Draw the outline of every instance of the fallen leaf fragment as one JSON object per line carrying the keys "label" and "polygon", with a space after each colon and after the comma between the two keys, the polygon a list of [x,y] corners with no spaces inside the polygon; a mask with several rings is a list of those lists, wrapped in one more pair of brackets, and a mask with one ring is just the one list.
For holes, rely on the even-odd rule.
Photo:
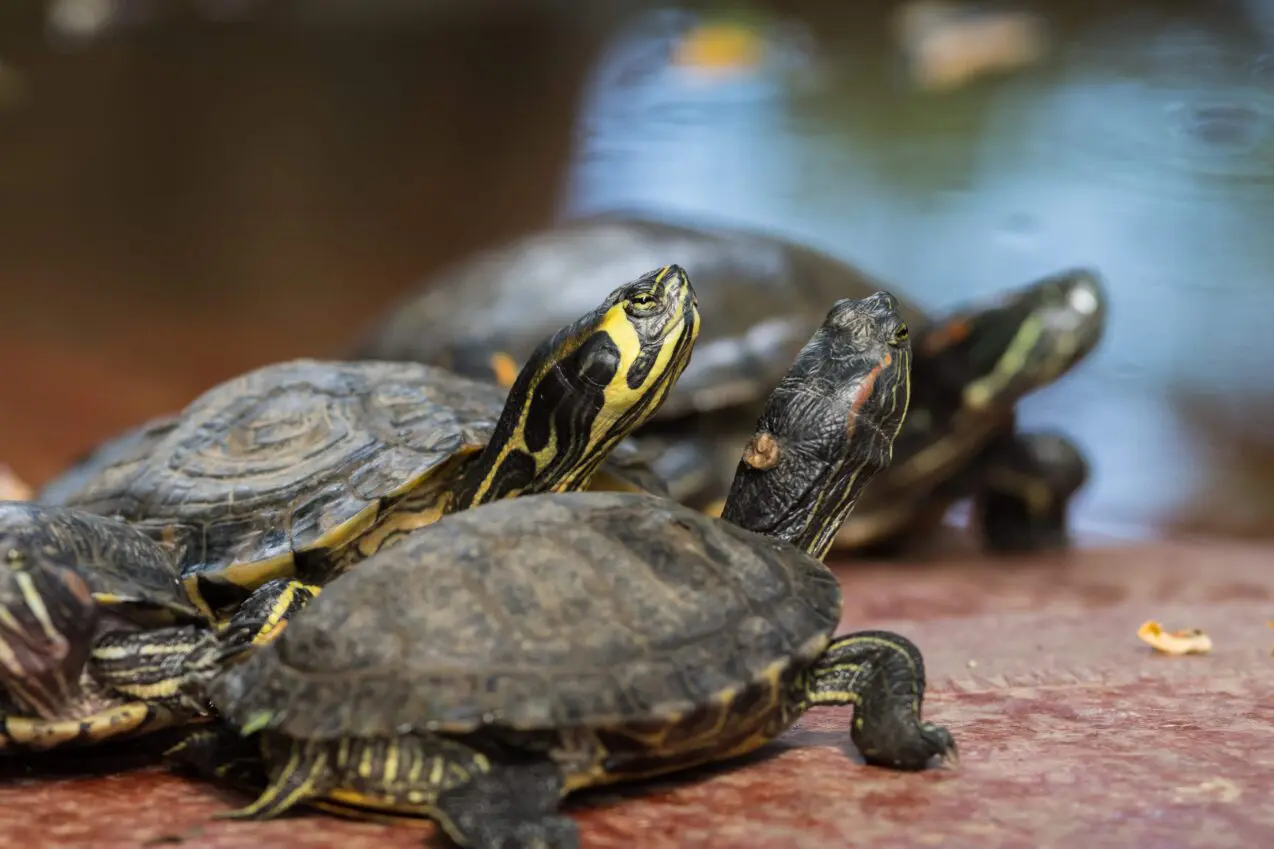
{"label": "fallen leaf fragment", "polygon": [[0,463],[0,500],[24,501],[32,499],[34,493],[32,489],[6,465]]}
{"label": "fallen leaf fragment", "polygon": [[1212,640],[1200,629],[1189,629],[1166,632],[1158,622],[1151,620],[1143,624],[1138,631],[1139,638],[1160,652],[1173,655],[1180,655],[1211,652]]}

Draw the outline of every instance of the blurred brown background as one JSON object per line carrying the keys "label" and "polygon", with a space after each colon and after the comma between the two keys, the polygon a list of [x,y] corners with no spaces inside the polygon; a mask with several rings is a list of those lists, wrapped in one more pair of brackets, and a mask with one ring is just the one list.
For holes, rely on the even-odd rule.
{"label": "blurred brown background", "polygon": [[[50,4],[22,1],[0,7],[0,412],[0,458],[37,484],[98,440],[151,415],[176,409],[212,383],[267,360],[336,352],[387,304],[442,264],[563,216],[633,207],[762,227],[810,242],[891,281],[918,301],[941,307],[1074,264],[1094,264],[1105,272],[1114,299],[1108,339],[1090,364],[1024,405],[1026,423],[1069,431],[1091,455],[1096,472],[1078,507],[1081,528],[1129,537],[1165,531],[1252,536],[1274,534],[1274,11],[1258,3],[1022,4],[1042,21],[1016,70],[943,87],[919,71],[939,42],[895,35],[897,3],[656,6],[640,3],[166,2],[68,0]],[[716,43],[728,60],[713,68],[687,60],[696,30],[725,24],[752,34],[746,43]]]}

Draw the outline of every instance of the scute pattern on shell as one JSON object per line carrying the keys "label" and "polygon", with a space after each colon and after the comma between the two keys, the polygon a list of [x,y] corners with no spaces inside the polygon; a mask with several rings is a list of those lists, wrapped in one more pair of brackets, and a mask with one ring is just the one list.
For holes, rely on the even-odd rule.
{"label": "scute pattern on shell", "polygon": [[80,511],[23,502],[0,502],[0,558],[7,556],[8,551],[33,552],[75,569],[93,592],[117,596],[122,603],[164,609],[193,618],[197,616],[180,587],[176,567],[168,552],[153,541],[127,524]]}
{"label": "scute pattern on shell", "polygon": [[216,570],[231,563],[263,560],[313,546],[320,536],[357,516],[365,508],[432,473],[459,452],[484,447],[504,406],[505,391],[437,368],[413,363],[375,362],[336,362],[302,359],[262,367],[216,386],[187,406],[180,423],[158,442],[149,457],[112,466],[68,500],[68,504],[134,521],[155,536],[172,536],[186,571]]}
{"label": "scute pattern on shell", "polygon": [[791,547],[663,499],[643,494],[590,492],[532,496],[488,505],[450,516],[339,578],[290,623],[278,640],[225,671],[209,688],[212,701],[232,723],[243,724],[270,713],[273,727],[293,737],[383,736],[429,727],[461,733],[490,722],[523,730],[574,726],[607,727],[634,720],[666,721],[733,688],[743,688],[776,662],[796,659],[834,633],[842,601],[836,579],[820,562]]}

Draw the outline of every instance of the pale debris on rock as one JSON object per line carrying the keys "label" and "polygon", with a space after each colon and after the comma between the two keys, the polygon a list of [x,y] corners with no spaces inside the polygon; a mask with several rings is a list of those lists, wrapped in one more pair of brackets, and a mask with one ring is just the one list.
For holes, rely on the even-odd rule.
{"label": "pale debris on rock", "polygon": [[1199,628],[1166,632],[1158,622],[1151,620],[1143,624],[1138,631],[1139,638],[1160,652],[1173,655],[1180,655],[1211,652],[1212,640]]}

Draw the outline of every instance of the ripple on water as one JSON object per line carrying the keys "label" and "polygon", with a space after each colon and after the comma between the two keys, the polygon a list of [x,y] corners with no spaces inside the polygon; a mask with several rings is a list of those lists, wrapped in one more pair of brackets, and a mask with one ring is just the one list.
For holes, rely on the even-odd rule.
{"label": "ripple on water", "polygon": [[1049,126],[1036,136],[1057,158],[1058,164],[1157,196],[1195,197],[1253,195],[1274,200],[1274,55],[1253,55],[1243,46],[1208,32],[1170,30],[1136,39],[1122,36],[1112,42],[1094,42],[1076,50],[1069,82],[1042,96],[1038,118]]}

